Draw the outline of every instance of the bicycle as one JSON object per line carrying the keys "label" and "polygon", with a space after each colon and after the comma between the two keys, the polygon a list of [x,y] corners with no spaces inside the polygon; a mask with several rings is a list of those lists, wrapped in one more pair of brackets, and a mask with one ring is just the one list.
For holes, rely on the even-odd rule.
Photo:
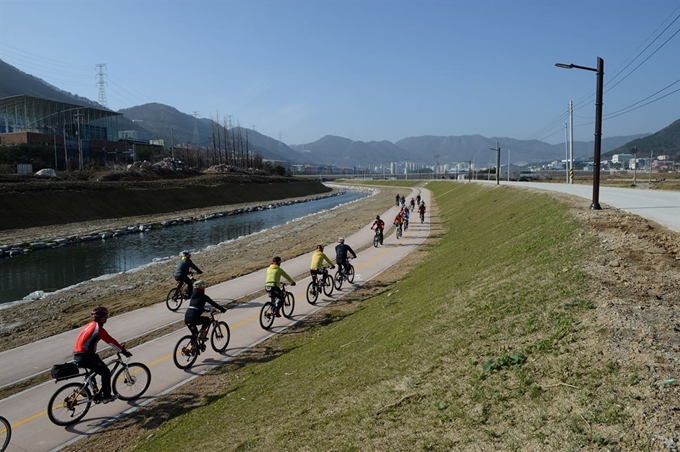
{"label": "bicycle", "polygon": [[421,211],[419,215],[420,216],[420,220],[421,224],[424,223],[424,217],[425,213]]}
{"label": "bicycle", "polygon": [[12,430],[9,422],[5,417],[0,416],[0,452],[4,452],[7,448],[9,444],[11,437]]}
{"label": "bicycle", "polygon": [[375,235],[373,241],[373,246],[377,248],[378,246],[383,244],[383,240],[382,229],[376,229],[375,231]]}
{"label": "bicycle", "polygon": [[274,292],[271,287],[267,287],[266,289],[270,297],[270,301],[265,302],[261,310],[259,317],[260,324],[263,329],[268,330],[273,324],[276,313],[279,309],[285,318],[291,319],[293,314],[295,303],[295,299],[293,294],[286,290],[286,283],[281,282],[280,289],[280,297],[276,298]]}
{"label": "bicycle", "polygon": [[400,239],[402,236],[402,224],[395,224],[396,228],[395,234],[397,239]]}
{"label": "bicycle", "polygon": [[348,257],[347,262],[347,271],[345,271],[345,266],[341,264],[338,264],[338,269],[334,277],[334,283],[335,289],[340,290],[342,286],[344,281],[348,281],[349,283],[353,283],[355,274],[355,270]]}
{"label": "bicycle", "polygon": [[[176,287],[169,291],[166,297],[166,305],[168,309],[174,312],[178,310],[181,306],[184,300],[190,298],[190,294],[188,292],[188,286],[185,287],[185,283],[181,281],[178,281]],[[193,284],[196,280],[193,273],[189,273],[188,276],[192,283]]]}
{"label": "bicycle", "polygon": [[[173,356],[173,360],[176,366],[181,369],[186,369],[193,365],[201,353],[206,351],[206,344],[207,338],[201,338],[194,334],[190,334],[179,339],[174,349]],[[210,334],[210,341],[212,349],[218,353],[223,352],[228,346],[230,339],[230,330],[228,324],[224,321],[219,320],[220,311],[215,309],[207,311],[210,315],[210,324],[209,328],[212,327],[212,331]]]}
{"label": "bicycle", "polygon": [[322,268],[323,273],[317,276],[316,281],[313,277],[312,280],[309,284],[306,291],[306,298],[309,304],[314,304],[317,302],[319,296],[322,292],[331,297],[334,286],[333,280],[328,271],[329,267],[322,267]]}
{"label": "bicycle", "polygon": [[[92,403],[98,404],[103,402],[99,397],[100,389],[96,381],[96,373],[86,368],[84,373],[79,372],[81,367],[72,361],[63,365],[53,366],[53,375],[56,381],[62,381],[84,375],[84,381],[80,383],[69,383],[58,389],[51,397],[47,409],[48,417],[55,425],[66,426],[79,422],[88,412]],[[126,401],[138,398],[144,394],[150,385],[151,377],[150,369],[142,363],[125,363],[119,351],[112,362],[114,365],[111,371],[113,376],[111,384],[113,394],[117,394],[119,399]],[[59,366],[68,366],[71,370],[65,375],[55,375],[54,369]]]}

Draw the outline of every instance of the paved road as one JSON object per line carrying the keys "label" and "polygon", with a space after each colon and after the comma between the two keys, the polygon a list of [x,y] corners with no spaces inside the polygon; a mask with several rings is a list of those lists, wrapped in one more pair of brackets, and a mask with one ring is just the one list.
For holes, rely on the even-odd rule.
{"label": "paved road", "polygon": [[[46,451],[57,450],[67,444],[95,431],[122,413],[126,412],[182,385],[215,366],[227,362],[239,354],[341,297],[385,270],[419,246],[429,234],[428,218],[423,225],[413,221],[401,240],[397,240],[390,230],[385,239],[385,245],[377,248],[371,247],[361,252],[353,263],[356,275],[354,285],[345,284],[341,291],[335,291],[331,297],[321,296],[316,306],[306,303],[305,292],[310,276],[298,281],[296,287],[290,287],[296,300],[293,320],[277,318],[271,331],[264,331],[259,324],[259,312],[267,297],[261,297],[229,310],[220,317],[230,325],[231,340],[227,350],[220,355],[210,349],[201,355],[193,367],[187,371],[177,370],[172,359],[172,351],[179,338],[187,334],[185,327],[134,348],[132,361],[146,363],[152,371],[151,386],[143,398],[135,402],[118,401],[105,405],[93,405],[90,411],[81,422],[66,428],[53,425],[46,415],[47,402],[56,389],[67,382],[58,383],[47,382],[0,401],[0,412],[12,423],[13,431],[9,451]],[[1,353],[0,385],[5,385],[49,369],[54,364],[72,359],[70,354],[78,329],[51,338]],[[125,341],[183,318],[184,306],[176,313],[168,311],[164,302],[151,307],[111,318],[107,324],[107,330],[120,340]],[[209,288],[206,293],[219,302],[225,302],[262,290],[265,269]],[[283,268],[291,275],[308,274],[311,253],[282,263]],[[369,225],[345,240],[356,249],[372,241],[373,234]],[[394,207],[382,214],[388,225],[396,214]],[[429,206],[430,191],[415,189],[412,196],[421,193]],[[334,244],[328,244],[331,251]]]}
{"label": "paved road", "polygon": [[[675,231],[680,233],[680,192],[643,189],[639,188],[616,188],[600,186],[599,197],[600,204],[603,209],[611,206],[631,213],[663,225]],[[506,185],[553,191],[570,194],[584,198],[588,201],[588,207],[592,198],[592,185],[524,182],[513,182],[501,181],[501,185]],[[495,184],[495,181],[478,181],[482,183]]]}

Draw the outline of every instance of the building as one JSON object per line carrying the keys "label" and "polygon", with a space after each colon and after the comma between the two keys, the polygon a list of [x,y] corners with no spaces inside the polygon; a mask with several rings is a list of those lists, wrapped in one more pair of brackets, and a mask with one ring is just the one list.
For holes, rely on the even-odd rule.
{"label": "building", "polygon": [[519,166],[510,164],[511,165],[502,165],[501,168],[500,174],[499,176],[501,180],[519,180],[520,173],[522,172],[523,168]]}
{"label": "building", "polygon": [[132,162],[134,158],[129,146],[123,141],[118,140],[119,119],[121,114],[108,109],[33,97],[25,95],[19,95],[0,99],[0,146],[7,145],[28,144],[34,146],[43,146],[55,152],[55,169],[61,170],[82,168],[89,164],[105,165],[109,163],[125,163]]}

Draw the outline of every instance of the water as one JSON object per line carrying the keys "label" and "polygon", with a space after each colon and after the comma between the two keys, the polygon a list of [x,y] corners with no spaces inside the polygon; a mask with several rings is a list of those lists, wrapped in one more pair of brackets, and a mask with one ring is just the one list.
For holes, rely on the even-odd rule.
{"label": "water", "polygon": [[91,279],[126,271],[169,258],[175,258],[182,249],[198,250],[223,242],[245,236],[364,197],[367,193],[351,192],[315,201],[305,202],[266,210],[247,213],[143,232],[124,235],[108,239],[83,242],[62,247],[37,251],[16,257],[0,259],[0,304],[19,300],[36,291],[53,292]]}

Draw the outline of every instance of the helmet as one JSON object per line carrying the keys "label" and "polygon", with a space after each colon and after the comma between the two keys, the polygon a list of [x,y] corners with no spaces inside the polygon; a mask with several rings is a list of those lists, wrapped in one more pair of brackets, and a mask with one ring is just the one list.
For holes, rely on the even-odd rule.
{"label": "helmet", "polygon": [[98,321],[104,318],[109,316],[109,312],[107,308],[102,306],[98,306],[93,309],[91,313],[93,319]]}
{"label": "helmet", "polygon": [[345,240],[343,239],[345,238],[340,237],[339,239],[338,237],[338,242],[342,244],[343,244]]}
{"label": "helmet", "polygon": [[317,246],[317,250],[319,250],[323,252],[324,248],[324,246],[320,244],[318,245]]}
{"label": "helmet", "polygon": [[203,290],[206,288],[207,284],[202,280],[199,280],[194,283],[194,288],[198,290]]}
{"label": "helmet", "polygon": [[277,263],[275,264],[280,264],[281,262],[281,258],[279,256],[275,256],[272,260],[272,262]]}
{"label": "helmet", "polygon": [[189,250],[184,250],[180,252],[179,256],[182,257],[187,257],[187,258],[191,256],[191,254]]}

